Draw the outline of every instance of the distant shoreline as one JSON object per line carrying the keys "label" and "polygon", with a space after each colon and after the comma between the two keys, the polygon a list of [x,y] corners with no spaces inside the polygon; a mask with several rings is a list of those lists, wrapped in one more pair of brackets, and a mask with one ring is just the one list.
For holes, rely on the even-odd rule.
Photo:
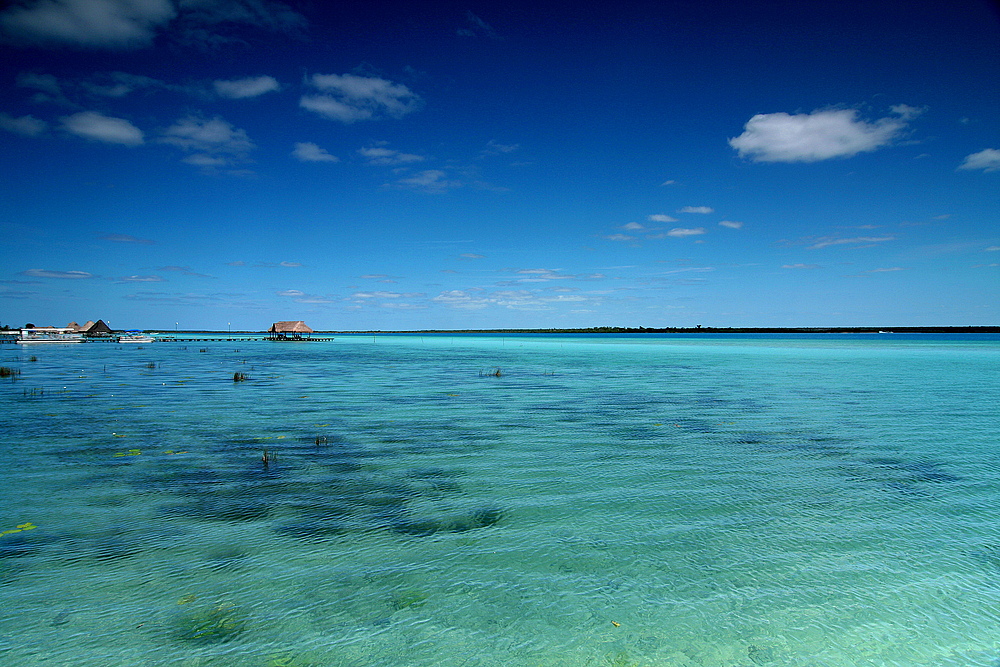
{"label": "distant shoreline", "polygon": [[[636,327],[546,328],[470,329],[379,330],[316,330],[314,334],[325,335],[337,334],[348,335],[397,334],[609,334],[749,334],[878,334],[951,333],[1000,333],[1000,326],[965,326],[921,327],[904,326],[900,327],[662,327]],[[234,331],[200,330],[167,331],[147,328],[146,332],[157,332],[163,335],[183,334],[261,335],[267,331]]]}

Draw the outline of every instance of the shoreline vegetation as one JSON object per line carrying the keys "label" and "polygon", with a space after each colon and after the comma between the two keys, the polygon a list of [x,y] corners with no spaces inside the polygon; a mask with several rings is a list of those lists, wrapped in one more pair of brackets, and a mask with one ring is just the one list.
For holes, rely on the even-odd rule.
{"label": "shoreline vegetation", "polygon": [[[456,329],[390,330],[316,330],[314,334],[322,335],[423,334],[628,334],[876,334],[927,334],[954,333],[959,334],[978,333],[993,334],[1000,333],[1000,326],[945,326],[931,327],[927,326],[877,327],[643,327],[608,327],[582,328],[512,328]],[[173,334],[261,335],[267,331],[185,330],[173,330],[143,329],[144,333],[159,333],[166,336]]]}

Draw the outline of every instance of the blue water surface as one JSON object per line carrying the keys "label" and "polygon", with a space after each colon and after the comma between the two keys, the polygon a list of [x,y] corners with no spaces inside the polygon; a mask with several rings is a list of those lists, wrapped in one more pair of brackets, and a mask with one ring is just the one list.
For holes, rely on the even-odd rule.
{"label": "blue water surface", "polygon": [[1000,421],[1000,338],[980,335],[556,335],[376,334],[301,343],[179,339],[139,346],[104,343],[0,348],[0,364],[15,374],[0,379],[0,445],[5,464],[0,514],[0,652],[10,665],[136,666],[531,665],[718,667],[786,666],[991,666],[1000,664],[1000,453],[996,435]]}

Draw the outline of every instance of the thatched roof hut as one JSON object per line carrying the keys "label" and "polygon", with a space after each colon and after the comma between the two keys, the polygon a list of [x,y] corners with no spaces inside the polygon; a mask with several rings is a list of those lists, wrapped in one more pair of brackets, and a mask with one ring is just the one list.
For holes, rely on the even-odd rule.
{"label": "thatched roof hut", "polygon": [[273,339],[302,339],[304,334],[311,334],[315,332],[302,321],[282,321],[273,323],[268,331],[269,337]]}
{"label": "thatched roof hut", "polygon": [[96,336],[109,335],[113,332],[104,321],[99,319],[96,323],[94,323],[89,327],[85,329],[84,333],[89,336]]}

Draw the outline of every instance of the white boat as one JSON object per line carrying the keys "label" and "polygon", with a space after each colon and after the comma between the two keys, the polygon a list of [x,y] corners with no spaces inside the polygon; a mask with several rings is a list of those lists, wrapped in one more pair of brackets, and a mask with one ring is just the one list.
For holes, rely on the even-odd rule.
{"label": "white boat", "polygon": [[153,343],[155,340],[152,336],[145,334],[140,331],[129,331],[119,336],[117,342],[120,343]]}
{"label": "white boat", "polygon": [[83,342],[83,337],[81,333],[69,328],[51,327],[34,327],[36,328],[21,329],[16,340],[17,343],[22,344],[59,343],[78,343]]}

